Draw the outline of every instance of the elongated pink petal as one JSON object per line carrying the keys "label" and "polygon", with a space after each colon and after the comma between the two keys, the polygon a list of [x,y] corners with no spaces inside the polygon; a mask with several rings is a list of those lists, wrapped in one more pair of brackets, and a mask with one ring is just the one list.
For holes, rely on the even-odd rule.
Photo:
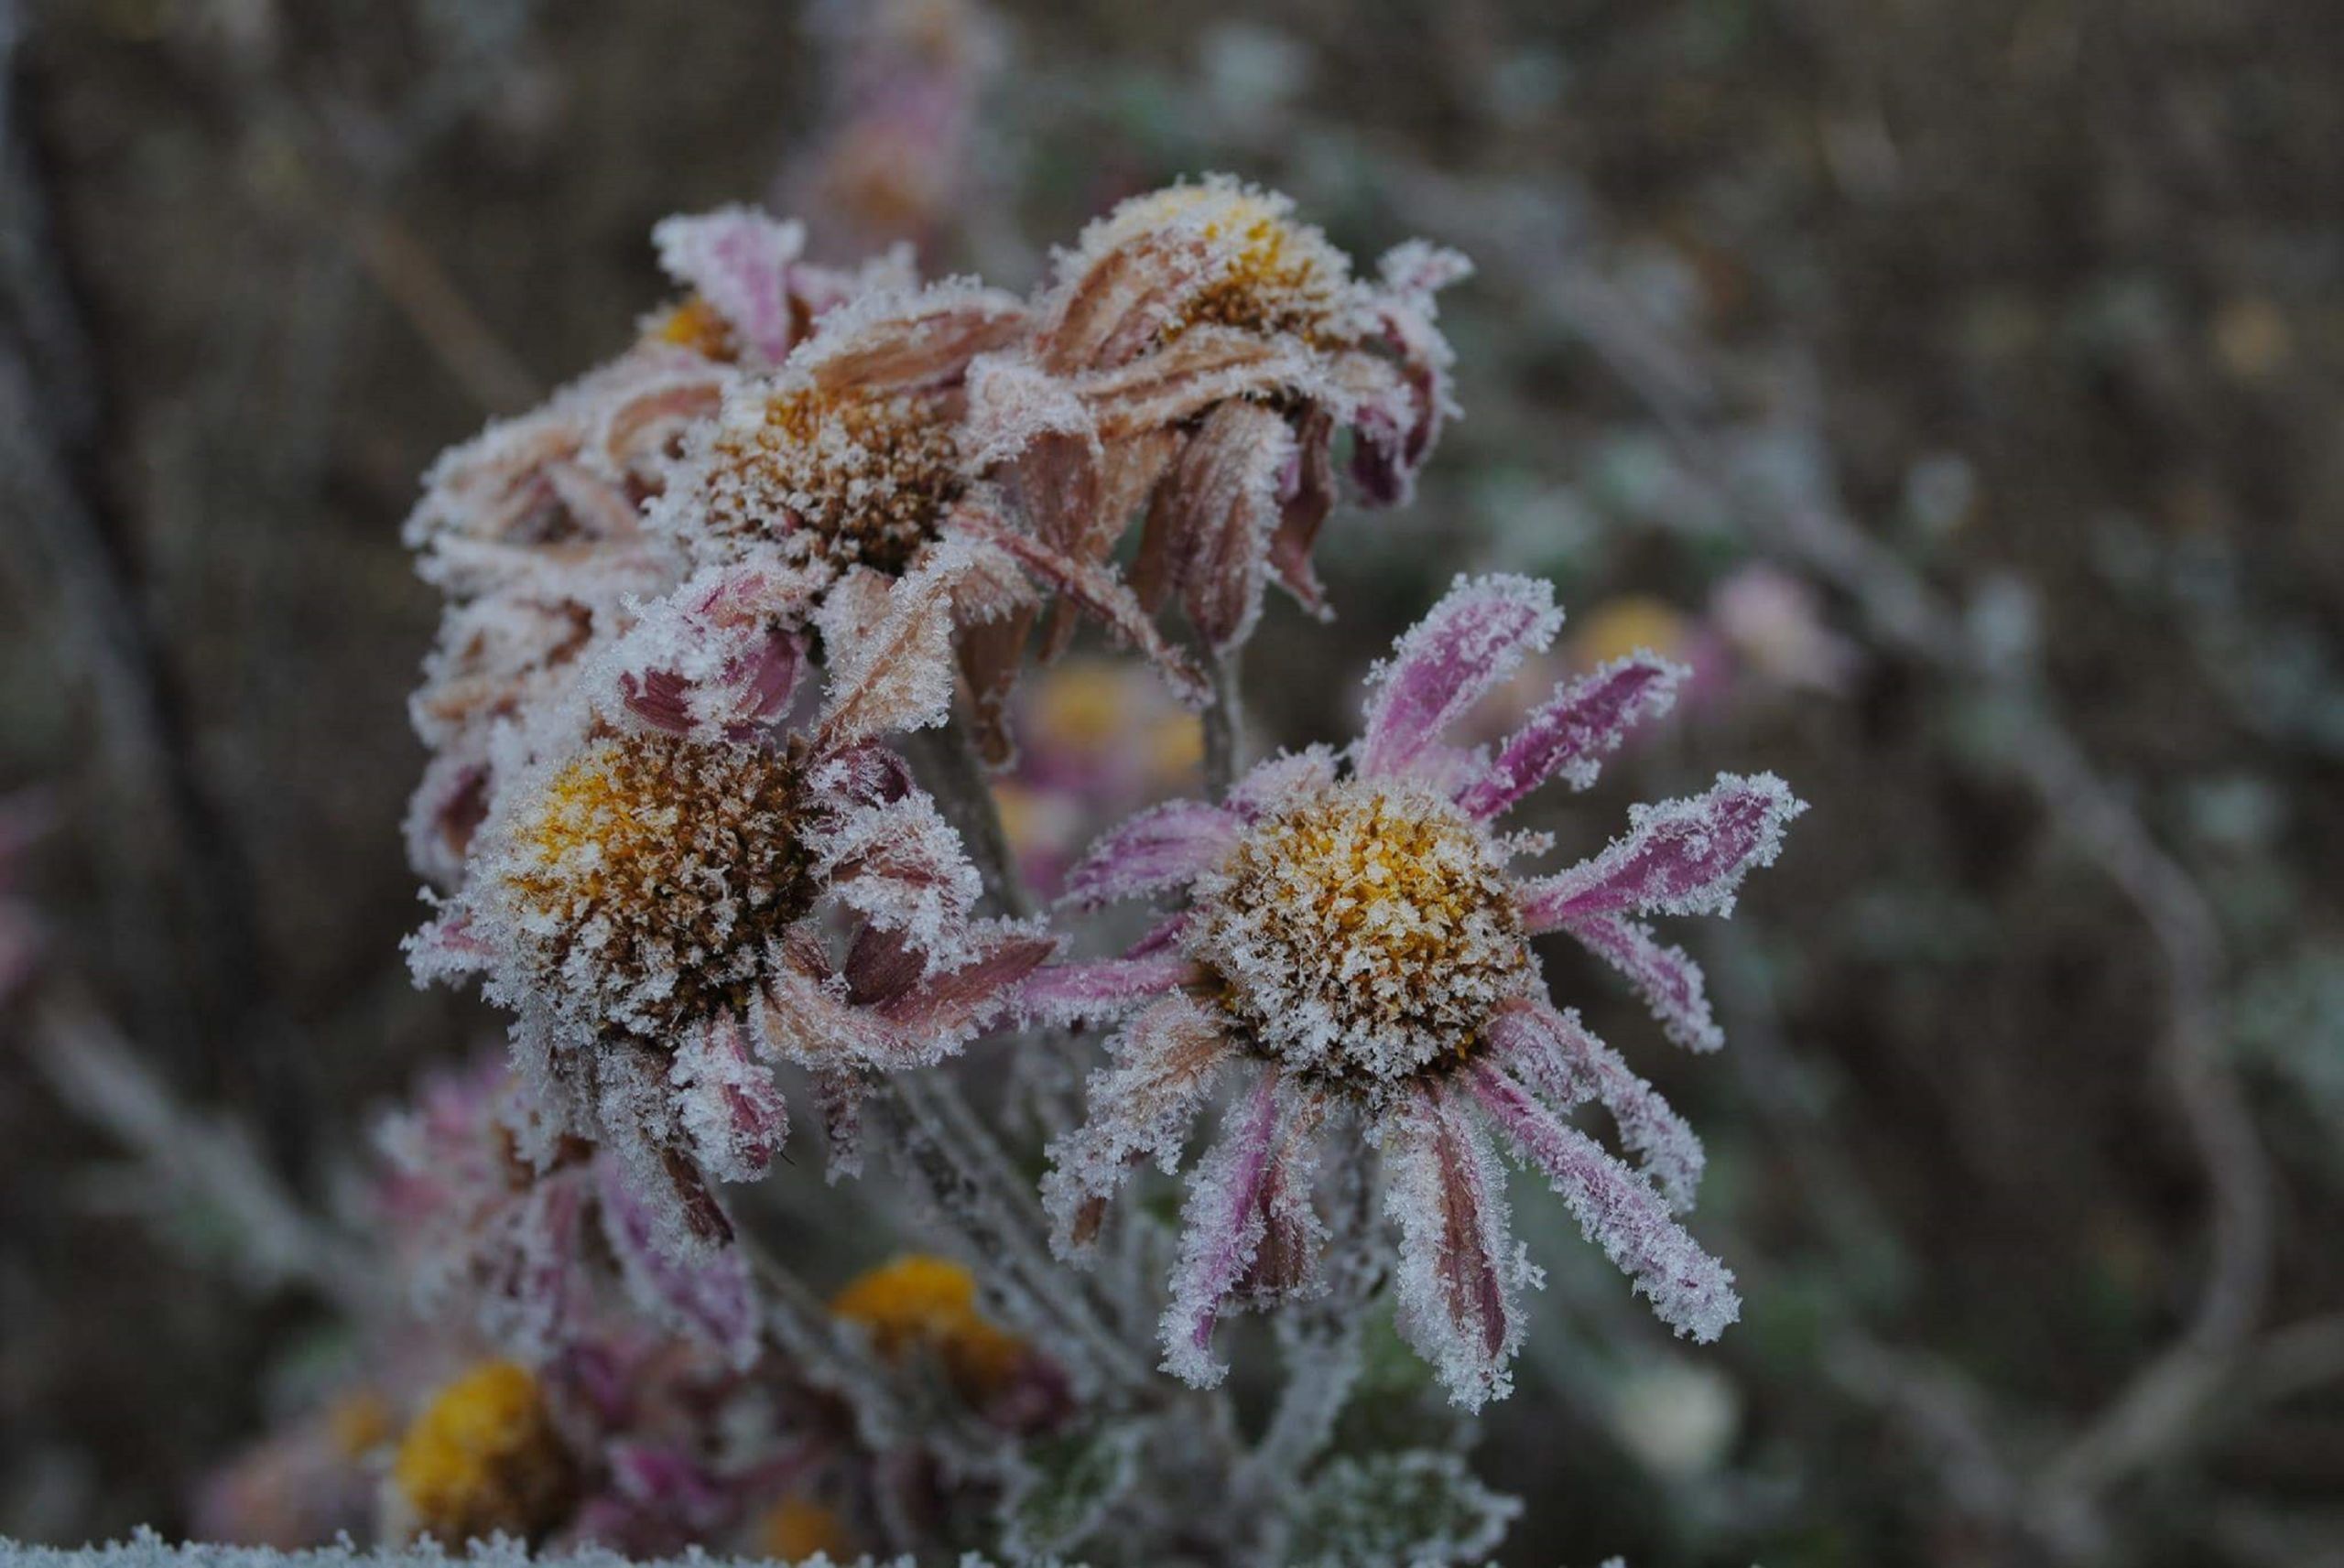
{"label": "elongated pink petal", "polygon": [[1707,998],[1705,979],[1699,966],[1682,947],[1663,943],[1649,925],[1622,915],[1598,915],[1572,922],[1567,928],[1572,937],[1621,971],[1633,984],[1673,1042],[1696,1052],[1717,1051],[1724,1043]]}
{"label": "elongated pink petal", "polygon": [[1542,1172],[1570,1207],[1588,1238],[1601,1246],[1614,1264],[1629,1275],[1663,1321],[1702,1344],[1713,1340],[1740,1315],[1731,1271],[1703,1250],[1674,1219],[1654,1186],[1544,1107],[1519,1082],[1491,1065],[1476,1066],[1470,1079],[1475,1097],[1525,1162]]}
{"label": "elongated pink petal", "polygon": [[1170,1281],[1169,1301],[1159,1325],[1165,1357],[1161,1368],[1197,1388],[1217,1387],[1228,1369],[1211,1355],[1211,1340],[1220,1308],[1254,1259],[1267,1227],[1260,1205],[1279,1132],[1280,1101],[1277,1075],[1264,1071],[1253,1092],[1232,1108],[1221,1140],[1192,1173],[1183,1211],[1181,1252]]}
{"label": "elongated pink petal", "polygon": [[1641,721],[1666,712],[1687,671],[1644,651],[1611,662],[1590,675],[1563,686],[1502,745],[1495,759],[1458,795],[1458,805],[1470,815],[1485,821],[1502,814],[1549,778],[1559,774],[1576,790],[1593,784],[1602,759],[1616,750],[1629,730]]}
{"label": "elongated pink petal", "polygon": [[1042,1180],[1042,1200],[1054,1223],[1052,1245],[1060,1257],[1078,1261],[1089,1256],[1104,1218],[1106,1205],[1139,1163],[1152,1158],[1168,1171],[1177,1163],[1187,1128],[1221,1070],[1236,1054],[1216,1017],[1185,994],[1174,992],[1132,1020],[1108,1044],[1117,1065],[1091,1074],[1088,1090],[1089,1116],[1083,1126],[1052,1142],[1049,1152],[1052,1168]]}
{"label": "elongated pink petal", "polygon": [[1706,1162],[1702,1141],[1647,1082],[1633,1073],[1618,1054],[1585,1028],[1575,1011],[1558,1011],[1543,1001],[1520,1000],[1500,1005],[1486,1028],[1486,1039],[1493,1059],[1561,1112],[1592,1096],[1612,1115],[1623,1146],[1639,1156],[1644,1169],[1675,1210],[1690,1208]]}
{"label": "elongated pink petal", "polygon": [[1807,808],[1778,777],[1768,773],[1747,777],[1725,774],[1703,796],[1631,807],[1629,831],[1599,855],[1555,876],[1523,884],[1519,896],[1520,910],[1530,930],[1543,933],[1603,914],[1731,914],[1735,891],[1750,869],[1769,865],[1778,856],[1784,827]]}
{"label": "elongated pink petal", "polygon": [[1138,814],[1100,838],[1068,876],[1068,898],[1089,908],[1181,886],[1217,864],[1232,848],[1242,827],[1238,818],[1222,807],[1199,801],[1173,801]]}
{"label": "elongated pink petal", "polygon": [[1433,1081],[1401,1104],[1384,1125],[1385,1210],[1401,1229],[1395,1276],[1401,1332],[1436,1369],[1455,1402],[1471,1411],[1511,1391],[1509,1364],[1519,1346],[1524,1326],[1518,1305],[1520,1290],[1540,1281],[1511,1234],[1501,1174],[1484,1133],[1448,1084]]}
{"label": "elongated pink petal", "polygon": [[768,364],[779,364],[793,346],[798,326],[788,298],[787,272],[803,250],[804,230],[796,221],[781,221],[737,205],[705,214],[671,216],[656,225],[653,235],[662,266],[674,278],[699,292],[739,334],[743,342]]}
{"label": "elongated pink petal", "polygon": [[1327,1227],[1318,1215],[1313,1195],[1318,1169],[1318,1134],[1329,1104],[1324,1092],[1296,1089],[1290,1081],[1286,1087],[1279,1135],[1261,1186],[1257,1207],[1264,1227],[1261,1241],[1232,1294],[1232,1302],[1264,1310],[1309,1294],[1318,1282],[1319,1253],[1327,1237]]}
{"label": "elongated pink petal", "polygon": [[1118,1017],[1145,1001],[1202,979],[1202,968],[1177,949],[1140,957],[1051,966],[1036,970],[1017,987],[1012,1005],[1018,1015],[1033,1022],[1061,1025]]}
{"label": "elongated pink petal", "polygon": [[1547,583],[1507,575],[1469,579],[1460,576],[1447,595],[1396,643],[1393,655],[1370,673],[1372,694],[1356,762],[1361,777],[1404,774],[1478,698],[1508,676],[1528,654],[1546,647],[1562,622]]}
{"label": "elongated pink petal", "polygon": [[879,1016],[906,1033],[906,1048],[926,1056],[939,1056],[958,1048],[970,1035],[1009,1010],[1020,983],[1058,952],[1058,939],[1025,925],[1004,921],[982,922],[971,934],[971,961],[927,979],[913,990],[878,1004]]}
{"label": "elongated pink petal", "polygon": [[635,1302],[655,1318],[717,1349],[734,1368],[746,1369],[759,1352],[759,1318],[748,1269],[737,1247],[728,1246],[684,1257],[662,1246],[659,1227],[622,1170],[611,1160],[596,1161],[596,1177],[603,1234]]}

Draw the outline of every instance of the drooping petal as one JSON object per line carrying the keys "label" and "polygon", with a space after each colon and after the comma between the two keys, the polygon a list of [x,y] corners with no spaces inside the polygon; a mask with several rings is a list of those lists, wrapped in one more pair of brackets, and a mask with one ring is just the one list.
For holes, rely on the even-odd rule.
{"label": "drooping petal", "polygon": [[1165,1357],[1161,1368],[1197,1388],[1217,1387],[1228,1369],[1211,1355],[1211,1339],[1221,1305],[1253,1262],[1267,1228],[1261,1203],[1278,1138],[1281,1108],[1277,1074],[1264,1070],[1253,1090],[1232,1108],[1221,1140],[1191,1174],[1181,1219],[1181,1251],[1170,1281],[1169,1301],[1158,1325]]}
{"label": "drooping petal", "polygon": [[1108,562],[1082,560],[1056,552],[983,508],[965,506],[955,510],[950,526],[958,533],[988,543],[1013,558],[1048,590],[1063,595],[1101,622],[1121,639],[1140,650],[1165,676],[1181,700],[1195,708],[1210,701],[1210,688],[1184,654],[1170,644]]}
{"label": "drooping petal", "polygon": [[815,584],[808,573],[762,553],[700,572],[667,599],[646,608],[635,625],[613,648],[602,665],[626,708],[642,722],[671,734],[740,740],[781,718],[790,705],[806,662],[803,636],[794,629],[812,600]]}
{"label": "drooping petal", "polygon": [[1705,1151],[1700,1139],[1649,1083],[1633,1072],[1621,1056],[1586,1029],[1574,1010],[1558,1011],[1542,1000],[1524,999],[1500,1004],[1486,1028],[1486,1041],[1492,1058],[1558,1111],[1567,1111],[1591,1096],[1613,1116],[1622,1145],[1641,1158],[1643,1168],[1677,1212],[1690,1208],[1705,1165]]}
{"label": "drooping petal", "polygon": [[827,596],[819,618],[830,677],[819,726],[819,745],[827,752],[890,733],[943,723],[954,692],[954,581],[973,565],[970,548],[948,538],[928,548],[914,570],[891,583],[860,567]]}
{"label": "drooping petal", "polygon": [[637,1191],[613,1162],[599,1159],[594,1164],[603,1234],[635,1303],[657,1320],[717,1349],[734,1368],[745,1369],[759,1354],[759,1323],[754,1289],[746,1264],[736,1246],[680,1256],[662,1245],[659,1228]]}
{"label": "drooping petal", "polygon": [[804,251],[804,226],[794,221],[777,221],[747,207],[732,206],[704,214],[670,216],[655,226],[653,235],[662,267],[676,280],[698,291],[759,358],[768,364],[778,364],[793,347],[799,326],[790,308],[787,272]]}
{"label": "drooping petal", "polygon": [[1460,576],[1442,600],[1399,641],[1391,658],[1379,664],[1369,676],[1372,691],[1357,759],[1358,773],[1366,778],[1401,774],[1438,744],[1440,734],[1527,655],[1549,643],[1563,620],[1546,582],[1502,575],[1470,579]]}
{"label": "drooping petal", "polygon": [[917,792],[899,798],[848,810],[804,837],[805,847],[816,857],[816,871],[831,899],[861,914],[867,922],[895,934],[932,968],[960,962],[968,955],[968,925],[983,889],[982,877],[968,858],[959,834],[928,795]]}
{"label": "drooping petal", "polygon": [[1317,393],[1324,389],[1325,371],[1318,358],[1298,342],[1236,329],[1203,326],[1190,329],[1169,344],[1123,366],[1079,377],[1073,384],[1102,438],[1112,441],[1187,421],[1214,406],[1275,392]]}
{"label": "drooping petal", "polygon": [[1201,979],[1203,969],[1179,951],[1172,950],[1145,956],[1047,967],[1033,973],[1018,989],[1014,1003],[1018,1015],[1037,1023],[1063,1026],[1119,1017],[1140,1003]]}
{"label": "drooping petal", "polygon": [[1648,925],[1622,915],[1598,915],[1572,921],[1567,930],[1583,946],[1619,969],[1637,990],[1672,1040],[1688,1050],[1709,1053],[1721,1047],[1724,1039],[1707,998],[1705,978],[1697,962],[1682,947],[1663,943]]}
{"label": "drooping petal", "polygon": [[1336,492],[1332,461],[1333,417],[1323,406],[1314,406],[1302,417],[1296,435],[1296,459],[1290,477],[1281,485],[1280,518],[1268,545],[1268,567],[1277,580],[1308,612],[1319,619],[1330,618],[1323,588],[1316,573],[1311,556],[1318,535],[1334,506]]}
{"label": "drooping petal", "polygon": [[1049,1152],[1052,1167],[1041,1183],[1044,1204],[1053,1221],[1052,1249],[1069,1261],[1088,1257],[1104,1217],[1105,1206],[1136,1165],[1152,1157],[1168,1171],[1176,1164],[1188,1126],[1220,1071],[1236,1054],[1216,1018],[1190,998],[1177,992],[1165,997],[1124,1026],[1107,1044],[1117,1065],[1092,1074],[1088,1089],[1089,1116],[1083,1126],[1052,1142]]}
{"label": "drooping petal", "polygon": [[548,1357],[570,1343],[586,1327],[591,1292],[581,1238],[587,1195],[578,1169],[543,1174],[514,1201],[498,1208],[475,1243],[473,1264],[479,1286],[478,1319],[483,1334],[507,1353],[531,1359]]}
{"label": "drooping petal", "polygon": [[721,1013],[687,1032],[676,1048],[667,1078],[676,1094],[676,1113],[700,1168],[722,1181],[753,1181],[762,1177],[788,1136],[787,1106],[768,1068],[753,1058],[749,1038],[740,1021],[728,1013]]}
{"label": "drooping petal", "polygon": [[1313,1198],[1318,1166],[1319,1131],[1329,1106],[1324,1092],[1296,1088],[1288,1083],[1278,1138],[1263,1180],[1256,1206],[1262,1221],[1262,1237],[1252,1260],[1232,1293],[1232,1299],[1252,1308],[1264,1309],[1310,1295],[1318,1285],[1318,1259],[1328,1233]]}
{"label": "drooping petal", "polygon": [[1205,418],[1156,492],[1148,532],[1167,556],[1167,574],[1193,625],[1213,651],[1224,652],[1248,636],[1260,611],[1271,536],[1279,521],[1280,481],[1297,459],[1294,436],[1285,418],[1275,410],[1242,399],[1218,405]]}
{"label": "drooping petal", "polygon": [[1529,930],[1541,933],[1605,914],[1731,914],[1736,889],[1749,870],[1771,864],[1779,852],[1784,827],[1807,808],[1778,777],[1769,773],[1747,777],[1725,774],[1703,796],[1630,807],[1630,830],[1600,854],[1561,873],[1522,885],[1518,903]]}
{"label": "drooping petal", "polygon": [[1436,1080],[1403,1099],[1384,1122],[1385,1209],[1401,1231],[1395,1277],[1401,1332],[1437,1370],[1454,1401],[1471,1411],[1511,1390],[1510,1363],[1522,1339],[1519,1292],[1541,1281],[1511,1235],[1501,1173],[1485,1135],[1450,1086]]}
{"label": "drooping petal", "polygon": [[876,1012],[906,1036],[906,1048],[930,1060],[954,1048],[1008,1010],[1021,982],[1057,953],[1059,942],[1036,925],[1012,921],[982,922],[971,934],[969,962],[931,977],[909,991],[878,1003]]}
{"label": "drooping petal", "polygon": [[1102,836],[1067,876],[1067,897],[1087,909],[1183,885],[1218,863],[1234,845],[1243,825],[1232,814],[1220,806],[1199,801],[1175,801],[1141,812]]}
{"label": "drooping petal", "polygon": [[1633,725],[1666,712],[1687,671],[1642,650],[1608,664],[1590,675],[1561,687],[1502,744],[1494,760],[1458,796],[1460,807],[1481,821],[1496,817],[1551,777],[1560,774],[1574,790],[1593,784],[1602,759],[1614,751]]}
{"label": "drooping petal", "polygon": [[1731,1271],[1699,1247],[1675,1219],[1654,1186],[1543,1106],[1518,1081],[1485,1063],[1474,1068],[1470,1080],[1475,1097],[1525,1162],[1540,1170],[1568,1205],[1589,1239],[1598,1244],[1651,1301],[1657,1316],[1702,1344],[1713,1340],[1740,1315]]}

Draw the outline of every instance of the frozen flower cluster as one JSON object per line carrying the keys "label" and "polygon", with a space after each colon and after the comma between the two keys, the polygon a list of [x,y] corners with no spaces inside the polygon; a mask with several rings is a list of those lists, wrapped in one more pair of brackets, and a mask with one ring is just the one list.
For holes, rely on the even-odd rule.
{"label": "frozen flower cluster", "polygon": [[[1308,616],[1332,613],[1312,556],[1344,495],[1371,510],[1403,502],[1454,409],[1435,297],[1469,270],[1460,256],[1412,241],[1364,271],[1276,195],[1217,177],[1132,198],[1084,230],[1031,295],[916,274],[907,249],[846,269],[810,263],[803,228],[743,208],[665,221],[654,243],[678,291],[614,361],[446,456],[429,475],[408,535],[448,609],[413,711],[431,756],[408,826],[432,915],[408,946],[418,979],[471,981],[510,1019],[509,1062],[435,1080],[383,1131],[382,1237],[428,1327],[376,1328],[376,1363],[221,1481],[215,1504],[276,1538],[361,1511],[386,1536],[811,1553],[975,1546],[1036,1562],[1095,1540],[1179,1540],[1185,1558],[1262,1557],[1329,1530],[1426,1562],[1485,1552],[1513,1511],[1445,1449],[1329,1454],[1284,1436],[1244,1453],[1218,1383],[1222,1314],[1302,1307],[1347,1325],[1385,1309],[1462,1407],[1505,1394],[1537,1271],[1508,1221],[1500,1147],[1542,1175],[1667,1325],[1706,1342],[1736,1317],[1732,1275],[1682,1227],[1702,1170],[1699,1138],[1547,988],[1536,939],[1564,936],[1622,973],[1681,1045],[1719,1044],[1698,968],[1650,921],[1723,913],[1802,806],[1776,778],[1725,775],[1698,797],[1633,809],[1612,846],[1566,870],[1534,869],[1552,838],[1501,821],[1551,779],[1584,789],[1634,725],[1666,709],[1686,672],[1653,653],[1624,651],[1476,730],[1563,621],[1542,582],[1462,577],[1372,674],[1359,739],[1243,764],[1235,672],[1274,583]],[[900,1213],[930,1244],[827,1292],[803,1277],[779,1164],[799,1097],[812,1102],[830,1179],[862,1174],[867,1144],[902,1180]],[[1195,1165],[1176,1229],[1120,1197],[1145,1163],[1173,1169],[1216,1106],[1223,1130]],[[1036,915],[1022,868],[1065,892],[1054,916]],[[1589,1105],[1609,1116],[1618,1154],[1573,1120]],[[945,1069],[982,1043],[982,1093]],[[1074,838],[1151,800],[1075,859]]]}

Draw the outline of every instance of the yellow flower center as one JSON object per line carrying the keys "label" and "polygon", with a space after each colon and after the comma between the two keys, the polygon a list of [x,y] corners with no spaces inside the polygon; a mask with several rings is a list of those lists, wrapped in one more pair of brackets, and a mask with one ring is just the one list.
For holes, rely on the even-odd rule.
{"label": "yellow flower center", "polygon": [[655,1035],[721,1007],[740,1008],[767,963],[767,945],[808,906],[808,859],[795,835],[796,769],[781,755],[753,746],[703,743],[659,735],[631,735],[596,741],[557,773],[517,820],[509,848],[490,868],[548,993],[571,1001],[593,1022]]}
{"label": "yellow flower center", "polygon": [[1296,1070],[1372,1089],[1471,1050],[1494,1004],[1525,988],[1532,965],[1508,885],[1482,831],[1439,796],[1414,788],[1350,782],[1289,806],[1250,828],[1217,871],[1199,881],[1193,952],[1217,975],[1221,1002],[1261,1048]]}
{"label": "yellow flower center", "polygon": [[937,532],[944,512],[966,492],[950,399],[931,394],[869,395],[813,384],[784,386],[767,397],[761,420],[746,427],[728,425],[715,438],[703,524],[716,535],[776,537],[841,569],[857,564],[897,574]]}
{"label": "yellow flower center", "polygon": [[737,356],[738,347],[732,328],[720,312],[700,295],[691,294],[653,322],[649,335],[659,342],[685,348],[713,361],[729,362]]}
{"label": "yellow flower center", "polygon": [[450,1546],[500,1531],[523,1539],[537,1536],[556,1523],[572,1496],[573,1473],[537,1384],[528,1371],[513,1362],[494,1361],[478,1366],[440,1391],[411,1424],[397,1451],[391,1479],[415,1533],[429,1533]]}
{"label": "yellow flower center", "polygon": [[1164,335],[1168,340],[1191,324],[1210,323],[1264,332],[1293,332],[1315,342],[1336,329],[1350,290],[1349,263],[1316,229],[1295,223],[1279,202],[1227,183],[1174,187],[1125,204],[1111,218],[1107,239],[1119,242],[1176,221],[1194,220],[1206,239],[1223,248],[1221,265],[1212,280]]}
{"label": "yellow flower center", "polygon": [[962,1396],[979,1400],[1004,1385],[1026,1353],[1023,1342],[989,1323],[977,1310],[975,1281],[967,1270],[946,1259],[911,1253],[865,1272],[848,1283],[832,1301],[833,1314],[868,1329],[876,1352],[897,1362],[922,1350],[938,1354]]}

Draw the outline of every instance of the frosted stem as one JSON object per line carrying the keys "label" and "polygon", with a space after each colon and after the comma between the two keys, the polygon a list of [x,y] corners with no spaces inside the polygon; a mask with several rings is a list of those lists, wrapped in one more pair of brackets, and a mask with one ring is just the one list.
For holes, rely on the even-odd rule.
{"label": "frosted stem", "polygon": [[1241,685],[1242,644],[1224,653],[1212,654],[1208,657],[1214,702],[1202,714],[1205,774],[1210,794],[1216,802],[1225,796],[1243,767],[1243,746],[1244,714]]}
{"label": "frosted stem", "polygon": [[1020,876],[987,773],[969,729],[957,713],[939,730],[916,730],[906,739],[940,809],[960,833],[987,887],[1003,913],[1019,919],[1034,914],[1037,904]]}

